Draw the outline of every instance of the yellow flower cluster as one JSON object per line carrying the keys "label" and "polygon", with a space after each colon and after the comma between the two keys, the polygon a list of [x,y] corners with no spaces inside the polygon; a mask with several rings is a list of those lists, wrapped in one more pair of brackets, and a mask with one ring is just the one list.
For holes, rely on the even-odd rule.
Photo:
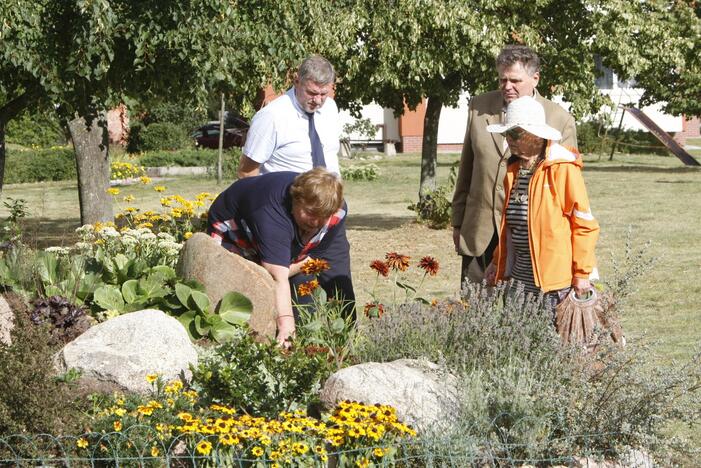
{"label": "yellow flower cluster", "polygon": [[121,162],[117,161],[111,163],[111,173],[110,178],[113,180],[120,180],[145,176],[145,169],[141,166],[136,165],[128,162]]}
{"label": "yellow flower cluster", "polygon": [[[161,232],[169,232],[180,241],[189,239],[194,231],[200,228],[199,224],[206,220],[207,214],[206,210],[216,197],[206,191],[196,195],[192,201],[180,195],[171,195],[160,198],[160,203],[163,208],[160,212],[151,210],[140,212],[139,208],[132,206],[125,206],[115,217],[120,225],[135,228],[150,228],[154,233]],[[122,198],[123,201],[129,203],[135,201],[135,197],[129,195]],[[107,191],[113,195],[119,195],[119,189],[114,188]],[[157,186],[153,189],[160,193],[167,189],[163,186]]]}
{"label": "yellow flower cluster", "polygon": [[282,466],[298,462],[315,460],[324,462],[328,460],[327,446],[333,447],[335,451],[347,451],[352,454],[357,466],[368,466],[372,463],[379,463],[396,452],[395,445],[403,438],[416,436],[416,431],[398,420],[395,409],[387,405],[369,405],[348,401],[341,402],[325,421],[309,417],[302,411],[281,413],[277,419],[237,414],[235,409],[221,404],[212,404],[207,407],[200,407],[197,392],[183,389],[182,381],[173,381],[164,385],[155,374],[148,374],[147,379],[158,390],[153,399],[128,410],[122,406],[124,401],[118,401],[101,413],[103,427],[116,431],[124,431],[131,424],[150,425],[156,429],[159,441],[151,440],[146,442],[151,444],[175,439],[185,441],[199,456],[210,457],[231,450],[233,455],[267,461],[272,466]]}

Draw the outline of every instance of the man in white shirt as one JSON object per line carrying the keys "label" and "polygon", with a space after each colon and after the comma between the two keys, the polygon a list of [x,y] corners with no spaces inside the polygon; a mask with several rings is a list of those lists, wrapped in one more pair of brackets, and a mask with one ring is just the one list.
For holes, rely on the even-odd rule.
{"label": "man in white shirt", "polygon": [[[238,170],[239,179],[272,172],[287,171],[303,173],[321,165],[340,177],[338,157],[341,130],[338,109],[334,100],[330,97],[336,78],[333,66],[324,57],[313,55],[304,60],[299,68],[292,88],[259,111],[253,118],[247,136]],[[346,235],[344,219],[338,229],[338,233],[333,242],[324,248],[317,257],[328,261],[331,268],[320,275],[319,281],[329,298],[334,297],[344,302],[344,315],[355,315],[355,299],[350,268],[349,244]],[[312,303],[311,296],[297,295],[298,286],[314,278],[300,273],[290,278],[292,293],[295,303],[304,305]]]}
{"label": "man in white shirt", "polygon": [[259,111],[253,118],[247,137],[238,171],[239,178],[271,172],[282,171],[305,172],[313,168],[313,147],[310,135],[310,118],[320,141],[325,166],[329,171],[340,175],[338,156],[341,129],[338,111],[335,101],[328,95],[332,92],[336,74],[331,64],[321,56],[316,55],[308,58],[302,62],[292,88]]}

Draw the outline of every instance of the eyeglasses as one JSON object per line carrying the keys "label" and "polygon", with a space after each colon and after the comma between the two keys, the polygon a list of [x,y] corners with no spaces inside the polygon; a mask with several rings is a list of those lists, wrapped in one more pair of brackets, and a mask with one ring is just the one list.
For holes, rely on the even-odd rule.
{"label": "eyeglasses", "polygon": [[504,132],[504,135],[512,140],[517,140],[522,137],[525,132],[522,128],[515,127]]}

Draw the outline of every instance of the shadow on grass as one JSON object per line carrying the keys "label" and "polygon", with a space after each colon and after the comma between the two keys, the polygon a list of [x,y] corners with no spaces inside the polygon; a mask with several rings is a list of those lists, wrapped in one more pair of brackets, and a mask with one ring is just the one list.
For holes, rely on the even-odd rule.
{"label": "shadow on grass", "polygon": [[69,246],[75,243],[79,239],[74,230],[80,226],[80,218],[53,219],[41,218],[27,218],[22,222],[23,242],[32,248],[43,249],[50,246]]}
{"label": "shadow on grass", "polygon": [[584,169],[585,172],[609,172],[616,173],[620,172],[635,173],[658,173],[662,174],[685,173],[697,173],[701,172],[701,168],[697,167],[684,166],[676,167],[643,166],[624,165],[616,166],[601,166],[597,165],[597,162],[586,162]]}
{"label": "shadow on grass", "polygon": [[391,216],[372,214],[367,215],[354,213],[349,215],[346,224],[347,229],[370,231],[381,231],[395,229],[413,221],[414,217],[410,215],[406,216]]}

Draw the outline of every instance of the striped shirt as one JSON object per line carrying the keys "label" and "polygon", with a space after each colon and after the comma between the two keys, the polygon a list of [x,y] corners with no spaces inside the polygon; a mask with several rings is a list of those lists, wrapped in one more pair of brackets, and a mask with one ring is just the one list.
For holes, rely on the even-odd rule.
{"label": "striped shirt", "polygon": [[540,293],[540,288],[535,285],[529,241],[528,224],[528,188],[533,172],[521,169],[516,183],[511,191],[506,211],[506,222],[511,234],[515,257],[511,275],[513,279],[523,284],[525,292],[536,294]]}

